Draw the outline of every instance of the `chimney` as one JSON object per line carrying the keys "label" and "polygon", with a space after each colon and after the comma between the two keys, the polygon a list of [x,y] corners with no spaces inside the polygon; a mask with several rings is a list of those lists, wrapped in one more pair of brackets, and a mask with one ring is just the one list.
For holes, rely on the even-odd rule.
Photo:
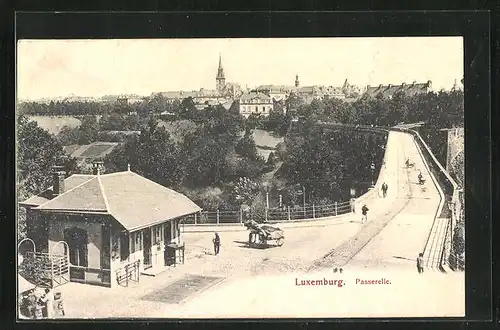
{"label": "chimney", "polygon": [[92,174],[95,175],[100,175],[102,170],[103,162],[101,161],[94,161],[92,164]]}
{"label": "chimney", "polygon": [[413,81],[412,86],[415,86],[416,82],[417,81]]}
{"label": "chimney", "polygon": [[379,89],[382,89],[383,85],[381,83],[379,86]]}
{"label": "chimney", "polygon": [[406,83],[404,81],[401,86],[404,87],[406,86]]}
{"label": "chimney", "polygon": [[389,83],[388,88],[391,88],[393,86],[390,84]]}
{"label": "chimney", "polygon": [[62,166],[54,166],[52,169],[52,177],[53,183],[52,181],[53,189],[53,196],[55,197],[63,193],[64,193],[65,187],[65,181],[64,183],[65,177],[65,171],[63,171],[64,167]]}
{"label": "chimney", "polygon": [[427,87],[430,88],[432,87],[432,83],[429,79],[427,82]]}

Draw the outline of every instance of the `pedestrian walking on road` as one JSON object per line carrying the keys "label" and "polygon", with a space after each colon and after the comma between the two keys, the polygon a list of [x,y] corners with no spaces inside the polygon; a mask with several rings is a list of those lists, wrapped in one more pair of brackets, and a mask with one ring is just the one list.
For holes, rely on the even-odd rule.
{"label": "pedestrian walking on road", "polygon": [[217,255],[219,254],[220,246],[220,238],[218,234],[219,233],[215,233],[215,236],[213,240],[214,247],[214,251],[215,255]]}
{"label": "pedestrian walking on road", "polygon": [[382,188],[383,197],[385,198],[387,194],[388,186],[385,182],[382,185],[381,190]]}
{"label": "pedestrian walking on road", "polygon": [[419,273],[423,273],[424,272],[423,263],[423,253],[419,253],[417,260],[417,269]]}
{"label": "pedestrian walking on road", "polygon": [[369,210],[366,205],[363,205],[362,210],[361,208],[362,214],[362,223],[368,222],[367,221],[367,213]]}

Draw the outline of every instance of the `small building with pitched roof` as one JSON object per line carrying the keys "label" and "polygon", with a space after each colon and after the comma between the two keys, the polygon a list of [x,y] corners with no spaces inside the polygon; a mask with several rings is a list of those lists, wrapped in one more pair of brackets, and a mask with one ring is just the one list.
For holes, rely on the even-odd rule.
{"label": "small building with pitched roof", "polygon": [[[171,263],[180,259],[183,252],[183,246],[179,225],[184,218],[200,212],[201,208],[184,195],[145,178],[130,170],[102,175],[96,163],[94,174],[90,175],[74,174],[66,178],[64,172],[56,171],[53,175],[53,187],[20,203],[27,211],[26,220],[27,236],[34,241],[38,251],[56,255],[69,255],[69,269],[70,281],[94,284],[112,287],[121,283],[119,275],[131,264],[138,265],[138,271],[143,272],[150,271],[154,273],[162,270]],[[62,240],[65,244],[59,244]]]}

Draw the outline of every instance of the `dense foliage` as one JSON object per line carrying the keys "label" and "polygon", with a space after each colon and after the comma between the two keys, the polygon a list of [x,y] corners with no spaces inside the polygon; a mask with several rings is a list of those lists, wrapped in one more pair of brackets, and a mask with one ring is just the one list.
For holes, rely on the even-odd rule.
{"label": "dense foliage", "polygon": [[[292,185],[300,184],[305,187],[308,192],[308,203],[327,199],[331,202],[348,200],[350,187],[357,187],[364,190],[376,179],[385,151],[386,135],[343,130],[322,129],[315,125],[299,122],[296,130],[290,133],[285,140],[285,144],[287,152],[281,171],[282,176]],[[285,199],[293,203],[297,201],[289,191]],[[372,164],[376,167],[371,169]]]}
{"label": "dense foliage", "polygon": [[[195,124],[194,128],[181,132],[183,138],[175,142],[165,128],[158,125],[158,120],[152,118],[148,125],[142,129],[139,138],[133,137],[105,158],[105,167],[109,170],[125,169],[128,162],[135,171],[154,181],[169,187],[183,190],[195,200],[200,200],[196,196],[201,188],[218,187],[231,190],[231,184],[241,177],[256,178],[261,172],[265,162],[257,153],[255,143],[250,135],[239,137],[244,128],[244,121],[238,113],[226,110],[221,107],[210,107],[202,111],[196,110],[190,100],[182,103],[184,110],[183,118]],[[208,194],[205,202],[201,201],[203,208],[215,203],[220,204],[214,194]]]}
{"label": "dense foliage", "polygon": [[[108,172],[123,170],[130,164],[134,170],[155,181],[171,187],[191,191],[194,198],[201,188],[220,187],[207,194],[207,204],[219,203],[223,195],[230,196],[239,178],[260,179],[267,162],[259,156],[251,134],[256,128],[272,131],[286,139],[268,159],[269,166],[276,164],[277,158],[284,163],[276,175],[287,184],[279,189],[289,204],[299,203],[302,197],[296,194],[296,184],[306,187],[308,199],[317,203],[347,198],[348,186],[372,182],[371,164],[375,163],[377,173],[384,151],[384,136],[341,130],[337,131],[318,129],[317,121],[385,126],[422,121],[426,124],[419,131],[440,161],[444,162],[446,151],[446,134],[439,129],[463,125],[463,92],[453,91],[407,96],[398,93],[390,99],[364,96],[352,102],[329,98],[305,103],[300,97],[292,96],[281,102],[275,102],[273,110],[267,118],[254,115],[245,120],[238,114],[237,101],[229,111],[220,106],[197,110],[192,98],[187,98],[180,102],[171,102],[160,94],[147,98],[142,103],[52,102],[48,104],[24,103],[20,105],[21,113],[43,115],[88,115],[81,118],[82,124],[76,128],[64,127],[55,141],[48,133],[30,126],[22,134],[32,130],[32,134],[40,136],[44,143],[26,140],[25,148],[41,149],[40,156],[26,150],[19,161],[21,171],[25,171],[35,164],[33,176],[25,179],[26,185],[38,188],[44,185],[47,176],[36,171],[42,168],[49,171],[57,150],[62,145],[91,143],[104,138],[106,131],[141,131],[139,136],[116,137],[106,138],[125,142],[104,160]],[[160,118],[164,120],[189,122],[190,128],[175,136],[160,123]],[[218,196],[213,191],[221,191]]]}
{"label": "dense foliage", "polygon": [[[23,201],[35,194],[40,193],[52,185],[52,169],[54,165],[63,165],[68,175],[78,171],[75,160],[68,157],[64,154],[62,147],[56,139],[45,130],[39,127],[35,121],[28,120],[25,116],[18,116],[17,149],[17,193],[19,201]],[[19,208],[18,221],[18,231],[19,237],[25,236],[25,213],[23,208]]]}

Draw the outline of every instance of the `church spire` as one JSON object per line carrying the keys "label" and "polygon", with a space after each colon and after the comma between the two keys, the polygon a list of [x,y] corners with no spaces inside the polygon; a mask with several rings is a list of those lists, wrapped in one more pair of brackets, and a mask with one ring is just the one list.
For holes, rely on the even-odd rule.
{"label": "church spire", "polygon": [[224,71],[222,65],[221,55],[219,52],[219,64],[217,73],[216,78],[216,89],[220,92],[224,89],[225,85],[225,78]]}

